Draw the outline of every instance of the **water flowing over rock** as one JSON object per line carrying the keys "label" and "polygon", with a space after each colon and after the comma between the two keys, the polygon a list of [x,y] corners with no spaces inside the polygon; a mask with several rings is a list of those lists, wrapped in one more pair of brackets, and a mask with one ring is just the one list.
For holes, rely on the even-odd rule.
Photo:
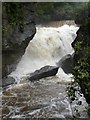
{"label": "water flowing over rock", "polygon": [[[3,94],[2,100],[3,100],[2,118],[21,119],[25,119],[30,118],[28,119],[41,118],[39,119],[45,118],[45,119],[49,118],[54,119],[52,118],[68,119],[72,119],[74,114],[73,113],[71,104],[67,94],[66,89],[69,85],[70,84],[72,79],[71,80],[72,75],[70,74],[66,74],[60,66],[59,70],[57,65],[56,67],[56,63],[61,59],[67,56],[64,60],[68,59],[72,54],[74,52],[71,46],[72,41],[74,40],[76,36],[76,32],[78,28],[79,27],[65,25],[59,28],[55,28],[49,27],[50,28],[43,27],[37,28],[37,30],[36,34],[33,39],[28,46],[21,60],[18,65],[16,70],[9,75],[17,80],[18,84],[11,85],[8,89],[4,89]],[[86,105],[82,101],[83,114],[84,115],[81,115],[82,111],[82,109],[80,111],[81,119],[82,117],[83,116],[87,116],[87,114],[85,110]],[[41,79],[38,81],[30,82],[30,81],[26,79],[30,78],[31,73],[32,81],[35,79]],[[73,105],[73,110],[77,110],[77,106],[75,107],[76,104]],[[56,76],[51,76],[51,75],[55,75]],[[76,115],[77,118],[77,112],[75,115]],[[46,77],[49,76],[51,77]],[[46,78],[41,78],[44,77]]]}
{"label": "water flowing over rock", "polygon": [[[13,77],[18,80],[17,81],[24,76],[25,76],[29,73],[33,73],[34,71],[39,69],[43,67],[44,66],[48,66],[46,65],[52,66],[56,66],[56,63],[64,56],[68,54],[72,54],[74,51],[71,45],[71,44],[74,40],[76,36],[76,32],[78,29],[78,27],[74,26],[64,25],[64,26],[56,28],[52,27],[37,27],[36,32],[36,33],[33,39],[28,46],[25,52],[25,53],[22,58],[18,65],[16,70],[9,75]],[[60,74],[62,74],[62,70],[61,69],[59,70]],[[64,77],[65,77],[64,73],[63,76]]]}
{"label": "water flowing over rock", "polygon": [[31,81],[37,80],[43,78],[56,75],[56,74],[58,71],[58,67],[54,66],[47,66],[43,67],[39,70],[37,70],[33,73],[31,73],[29,78],[27,78]]}
{"label": "water flowing over rock", "polygon": [[[24,3],[26,4],[21,3],[23,8],[23,14],[22,12],[23,20],[23,24],[24,30],[22,31],[21,32],[18,24],[16,24],[16,25],[12,27],[12,25],[8,22],[8,18],[9,18],[6,11],[5,7],[6,3],[4,5],[4,2],[2,6],[3,8],[3,13],[2,11],[3,15],[3,27],[4,31],[3,33],[2,50],[2,76],[4,77],[11,73],[11,72],[15,70],[17,64],[20,60],[25,51],[26,48],[28,44],[33,37],[35,33],[34,15],[34,3]],[[8,2],[7,4],[9,4]]]}

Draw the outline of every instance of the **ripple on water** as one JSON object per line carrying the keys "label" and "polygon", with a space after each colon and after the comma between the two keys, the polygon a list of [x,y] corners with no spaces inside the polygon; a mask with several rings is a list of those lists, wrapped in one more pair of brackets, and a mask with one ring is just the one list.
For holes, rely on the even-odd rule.
{"label": "ripple on water", "polygon": [[68,85],[68,83],[61,82],[57,76],[52,77],[39,80],[41,81],[36,81],[30,84],[29,83],[28,81],[27,81],[21,84],[17,85],[14,86],[3,91],[2,101],[3,105],[3,110],[2,115],[3,113],[3,118],[38,118],[48,118],[52,117],[52,118],[56,117],[61,118],[59,117],[66,118],[71,118],[73,115],[71,107],[68,96],[67,95],[66,89]]}
{"label": "ripple on water", "polygon": [[[41,81],[37,81],[32,84],[28,84],[28,82],[25,83],[21,85],[15,86],[9,89],[4,90],[3,93],[2,102],[3,100],[3,113],[2,111],[3,117],[6,117],[4,116],[13,118],[20,117],[51,117],[55,114],[61,114],[61,111],[63,111],[68,107],[69,101],[68,103],[62,102],[65,98],[66,100],[67,95],[65,91],[67,85],[63,84],[58,84],[54,82],[51,82],[48,78],[46,83],[46,79],[42,79]],[[66,112],[68,112],[67,110]],[[65,105],[66,104],[68,105]],[[64,116],[64,113],[63,114]]]}

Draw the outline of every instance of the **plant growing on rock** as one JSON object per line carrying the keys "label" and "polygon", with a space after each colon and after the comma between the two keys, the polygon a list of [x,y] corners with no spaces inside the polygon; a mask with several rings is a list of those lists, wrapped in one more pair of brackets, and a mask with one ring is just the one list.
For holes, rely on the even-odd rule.
{"label": "plant growing on rock", "polygon": [[78,82],[81,88],[82,93],[83,93],[85,98],[86,98],[87,103],[90,104],[90,2],[87,4],[89,4],[88,7],[88,17],[85,18],[87,19],[83,19],[83,23],[82,21],[81,26],[78,32],[77,33],[77,37],[73,43],[72,46],[73,46],[75,50],[74,61],[74,67],[73,72],[75,79],[76,82]]}

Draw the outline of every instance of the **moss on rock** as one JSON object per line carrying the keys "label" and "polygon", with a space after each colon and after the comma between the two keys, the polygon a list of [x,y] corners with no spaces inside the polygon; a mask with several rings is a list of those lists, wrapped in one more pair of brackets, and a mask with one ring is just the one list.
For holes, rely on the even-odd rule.
{"label": "moss on rock", "polygon": [[[83,23],[82,21],[81,26],[77,33],[77,36],[75,40],[72,44],[72,46],[73,46],[75,50],[74,61],[74,68],[73,73],[75,77],[75,79],[79,84],[81,88],[82,92],[84,95],[88,104],[90,104],[90,1],[88,4],[88,15],[84,20],[83,18]],[[77,21],[78,23],[78,20]]]}

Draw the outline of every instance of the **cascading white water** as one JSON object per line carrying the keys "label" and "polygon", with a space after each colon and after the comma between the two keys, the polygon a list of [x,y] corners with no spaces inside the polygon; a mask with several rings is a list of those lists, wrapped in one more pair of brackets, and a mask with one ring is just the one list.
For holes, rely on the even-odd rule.
{"label": "cascading white water", "polygon": [[[74,40],[76,36],[76,32],[78,29],[78,27],[65,25],[64,26],[56,28],[50,27],[37,27],[37,31],[36,34],[33,39],[29,44],[21,60],[18,65],[16,70],[9,75],[15,78],[19,84],[15,84],[11,86],[2,93],[4,93],[3,100],[3,113],[5,117],[14,118],[18,119],[21,118],[21,119],[26,118],[64,118],[69,119],[74,117],[72,116],[78,117],[77,113],[78,114],[82,115],[79,117],[82,118],[84,117],[88,118],[86,107],[88,106],[83,98],[80,93],[77,93],[76,99],[71,104],[70,102],[67,94],[66,89],[68,86],[67,82],[72,80],[71,76],[73,75],[68,75],[64,73],[64,72],[60,67],[56,76],[55,76],[44,78],[38,81],[32,82],[27,81],[26,78],[29,75],[27,74],[33,72],[36,70],[47,65],[56,65],[57,62],[64,56],[68,54],[72,54],[74,51],[71,45],[71,44]],[[77,103],[79,102],[82,101],[82,105],[78,105]],[[24,80],[22,80],[23,75],[24,76],[25,76]]]}
{"label": "cascading white water", "polygon": [[[56,61],[57,62],[64,56],[68,54],[72,54],[74,51],[71,45],[71,44],[74,40],[76,36],[76,32],[78,29],[79,28],[75,26],[71,26],[65,25],[64,26],[56,28],[50,27],[37,27],[37,31],[34,37],[30,42],[26,50],[26,51],[18,65],[16,70],[9,75],[12,76],[16,79],[18,80],[22,79],[21,78],[29,73],[33,72],[38,69],[46,65],[56,65]],[[64,73],[64,72],[60,67],[58,74],[61,78],[61,79],[65,79],[70,78],[70,76]]]}

